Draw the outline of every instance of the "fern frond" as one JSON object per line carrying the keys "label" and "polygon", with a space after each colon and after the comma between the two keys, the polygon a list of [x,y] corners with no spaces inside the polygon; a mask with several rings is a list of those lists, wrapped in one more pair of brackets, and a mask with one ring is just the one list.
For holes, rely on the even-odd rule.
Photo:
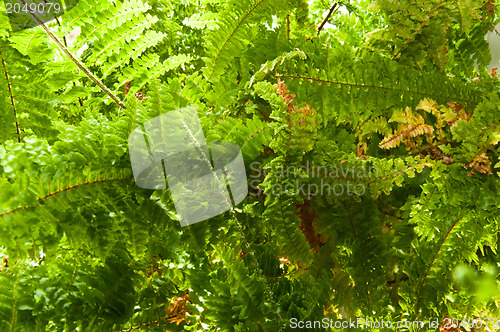
{"label": "fern frond", "polygon": [[261,326],[261,329],[271,329],[270,325],[276,327],[276,322],[269,321],[270,315],[268,299],[266,299],[265,288],[265,281],[260,278],[246,266],[244,260],[238,257],[236,252],[222,247],[214,248],[221,256],[223,264],[226,268],[218,273],[211,282],[212,286],[216,290],[216,294],[211,294],[206,300],[207,311],[206,315],[219,326],[233,332],[237,329],[246,329],[256,325]]}
{"label": "fern frond", "polygon": [[276,243],[285,257],[295,264],[299,264],[305,268],[311,264],[312,256],[311,249],[305,240],[305,235],[299,230],[301,220],[297,214],[297,207],[293,204],[295,199],[293,199],[295,183],[292,179],[282,179],[276,174],[269,172],[264,182],[269,189],[269,192],[265,192],[266,196],[266,209],[263,216],[269,222],[272,227],[273,233],[276,234]]}
{"label": "fern frond", "polygon": [[[117,131],[101,117],[99,121],[92,119],[81,122],[78,127],[58,123],[60,134],[60,141],[50,148],[46,141],[32,137],[20,143],[9,142],[0,147],[1,164],[3,169],[1,186],[3,190],[0,196],[1,216],[2,234],[18,234],[19,238],[26,238],[24,242],[14,242],[6,239],[5,247],[14,252],[20,250],[16,255],[24,256],[22,247],[39,246],[29,240],[31,232],[36,233],[45,227],[43,245],[46,251],[50,251],[62,235],[61,230],[65,230],[67,236],[77,241],[81,240],[85,229],[97,229],[103,225],[94,227],[82,222],[85,218],[82,214],[68,218],[69,207],[92,196],[89,191],[95,190],[101,185],[120,188],[119,179],[130,179],[131,174],[124,157],[127,150],[126,142],[130,129],[131,118],[126,117],[120,120],[121,130]],[[9,220],[30,220],[34,218],[41,221],[35,226],[25,223],[13,230]],[[116,201],[106,202],[106,194],[99,200],[96,196],[95,204],[101,204],[111,207],[115,205]],[[4,158],[9,152],[20,151],[15,158]],[[45,211],[41,215],[33,214],[33,208]],[[126,195],[125,191],[119,190],[114,195]],[[73,229],[71,218],[79,221]],[[115,214],[122,215],[118,208]],[[52,223],[49,228],[44,222]],[[103,131],[95,131],[99,127]]]}
{"label": "fern frond", "polygon": [[223,121],[218,122],[216,126],[207,133],[207,140],[211,142],[216,142],[220,141],[225,142],[232,142],[238,144],[240,147],[245,160],[250,161],[255,160],[264,149],[271,141],[271,127],[254,116],[253,118],[242,121],[238,119],[231,118],[227,118]]}
{"label": "fern frond", "polygon": [[434,128],[431,126],[424,123],[418,123],[416,124],[411,124],[404,126],[400,126],[395,134],[391,136],[385,138],[379,145],[381,148],[386,149],[392,148],[398,146],[400,142],[406,139],[415,137],[419,135],[430,134],[434,132]]}
{"label": "fern frond", "polygon": [[[474,88],[459,80],[450,78],[446,75],[438,73],[414,73],[410,68],[400,65],[378,56],[365,57],[359,60],[350,52],[339,48],[331,51],[328,57],[329,71],[315,69],[320,67],[319,62],[325,60],[308,54],[308,61],[291,59],[286,61],[276,69],[277,76],[283,77],[288,87],[299,98],[303,100],[309,99],[311,105],[322,117],[323,125],[327,125],[333,118],[339,123],[344,120],[356,126],[359,120],[366,120],[359,117],[365,109],[377,110],[376,116],[382,114],[382,109],[389,110],[410,106],[415,106],[423,97],[431,97],[441,103],[452,101],[465,102],[471,106],[477,103],[478,96]],[[304,87],[305,81],[314,84],[314,89]],[[328,109],[322,105],[329,105]],[[455,87],[452,89],[445,86]]]}
{"label": "fern frond", "polygon": [[[116,31],[115,33],[125,32],[125,29],[133,28],[136,23],[142,19],[141,14],[152,8],[147,4],[139,0],[125,0],[122,2],[118,1],[114,2],[109,1],[106,9],[101,8],[98,15],[91,16],[91,20],[86,24],[82,26],[78,42],[75,47],[80,48],[91,40],[98,39],[105,40],[109,38],[117,36],[116,33],[114,36],[107,33],[110,31]],[[87,15],[91,13],[86,13]]]}
{"label": "fern frond", "polygon": [[184,24],[194,29],[207,29],[212,30],[217,28],[217,14],[213,12],[206,12],[202,13],[197,13],[188,18],[183,19],[183,24]]}
{"label": "fern frond", "polygon": [[192,60],[192,57],[188,55],[173,55],[162,63],[160,63],[157,55],[148,55],[135,61],[133,67],[129,67],[125,68],[119,78],[119,81],[116,86],[117,90],[127,82],[133,82],[133,86],[128,93],[134,94],[141,89],[151,80],[157,78],[164,73],[174,69],[187,63]]}
{"label": "fern frond", "polygon": [[36,322],[31,312],[34,308],[34,301],[33,297],[26,296],[27,292],[31,289],[20,273],[14,273],[19,267],[15,267],[11,272],[9,268],[5,271],[0,271],[0,297],[1,301],[0,308],[0,328],[5,331],[16,331],[24,329],[28,329]]}
{"label": "fern frond", "polygon": [[[406,204],[404,209],[411,212],[408,222],[415,225],[416,237],[412,243],[412,250],[408,256],[404,270],[409,277],[408,281],[402,283],[399,292],[403,299],[404,310],[408,310],[418,316],[424,316],[433,311],[442,310],[446,303],[445,295],[453,283],[453,268],[461,262],[477,262],[478,248],[495,241],[488,232],[489,225],[496,217],[492,214],[497,209],[490,206],[498,200],[495,192],[485,188],[479,190],[483,185],[477,180],[468,179],[464,182],[453,180],[456,172],[464,172],[458,167],[453,167],[452,174],[442,177],[434,175],[424,186],[421,196]],[[481,216],[474,216],[470,209],[473,205],[485,209]],[[444,195],[447,205],[441,205],[441,200]],[[440,168],[435,168],[432,174],[437,174]],[[433,306],[423,305],[430,302]],[[439,191],[443,196],[436,195]],[[455,251],[450,248],[460,248]],[[475,193],[480,193],[478,198]]]}
{"label": "fern frond", "polygon": [[109,7],[113,5],[113,2],[106,0],[100,0],[92,2],[84,2],[78,1],[77,5],[73,7],[70,11],[66,12],[61,18],[64,25],[63,25],[58,33],[59,38],[65,36],[72,30],[76,27],[80,27],[90,23],[94,17],[95,17],[101,12],[106,12],[110,10]]}
{"label": "fern frond", "polygon": [[148,31],[143,38],[139,41],[133,40],[122,49],[121,49],[119,54],[111,55],[111,61],[105,64],[103,68],[103,76],[105,77],[110,75],[112,71],[128,63],[130,59],[134,60],[138,59],[143,65],[150,62],[150,67],[159,62],[157,60],[152,62],[151,63],[152,58],[157,55],[148,54],[144,56],[144,59],[139,57],[146,49],[154,46],[165,38],[165,34],[160,32]]}
{"label": "fern frond", "polygon": [[[143,32],[148,29],[159,19],[148,14],[146,15],[132,16],[130,24],[134,24],[130,27],[126,26],[119,26],[112,30],[107,31],[106,35],[100,38],[94,43],[93,52],[94,53],[86,62],[93,64],[107,62],[109,57],[113,54],[118,54],[121,60],[119,65],[124,63],[124,55],[133,53],[130,58],[135,59],[145,50],[146,46],[140,46],[139,42],[137,42],[138,37],[145,42],[149,42],[149,46],[153,45],[149,40],[154,37],[148,31],[148,35]],[[131,44],[132,40],[136,41],[135,45]]]}
{"label": "fern frond", "polygon": [[244,1],[230,1],[226,4],[226,8],[218,14],[218,29],[207,33],[205,45],[207,57],[203,58],[206,67],[202,70],[206,79],[211,80],[218,78],[233,59],[238,54],[244,50],[248,41],[248,30],[251,29],[251,24],[270,20],[272,16],[293,8],[293,2],[285,1],[278,4],[269,0],[246,0]]}
{"label": "fern frond", "polygon": [[[457,21],[460,33],[467,32],[477,20],[475,13],[483,6],[483,1],[478,0],[472,1],[450,1],[438,0],[419,3],[410,1],[398,1],[384,0],[378,2],[376,6],[387,16],[387,27],[373,31],[369,35],[368,48],[382,48],[391,54],[392,60],[398,59],[402,63],[409,65],[415,65],[420,68],[430,65],[436,66],[442,70],[447,61],[448,46],[449,42],[448,37],[456,32],[454,25]],[[409,14],[412,19],[407,19]],[[432,64],[429,58],[433,60]]]}
{"label": "fern frond", "polygon": [[[0,40],[0,139],[1,143],[14,138],[20,142],[22,137],[31,135],[35,133],[49,138],[54,134],[53,126],[50,119],[54,114],[50,102],[57,98],[48,87],[48,78],[44,73],[39,71],[31,73],[27,73],[26,67],[22,65],[23,61],[27,65],[29,61],[21,56],[11,44],[3,40]],[[31,74],[32,81],[26,81],[25,76]]]}

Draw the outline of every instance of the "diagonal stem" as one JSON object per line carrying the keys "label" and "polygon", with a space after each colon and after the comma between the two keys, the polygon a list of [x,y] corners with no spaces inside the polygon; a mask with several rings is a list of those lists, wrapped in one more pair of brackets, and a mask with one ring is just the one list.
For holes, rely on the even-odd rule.
{"label": "diagonal stem", "polygon": [[337,10],[338,8],[338,4],[336,1],[329,10],[326,16],[323,20],[318,28],[317,36],[319,35],[322,29],[329,19],[333,12]]}
{"label": "diagonal stem", "polygon": [[2,53],[2,49],[0,47],[0,56],[3,68],[5,73],[5,77],[9,92],[14,114],[16,129],[17,136],[18,142],[21,142],[21,138],[20,133],[18,120],[16,108],[14,100],[14,97],[13,92],[11,88],[11,84],[9,78],[9,76],[4,58]]}

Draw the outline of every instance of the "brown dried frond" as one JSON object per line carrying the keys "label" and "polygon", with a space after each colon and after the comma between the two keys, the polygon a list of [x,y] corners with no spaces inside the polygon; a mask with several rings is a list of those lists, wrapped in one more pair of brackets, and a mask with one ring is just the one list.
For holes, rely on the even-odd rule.
{"label": "brown dried frond", "polygon": [[429,134],[433,133],[434,129],[432,126],[422,123],[418,123],[420,124],[410,125],[405,136],[410,137],[415,137],[419,135],[425,134]]}
{"label": "brown dried frond", "polygon": [[493,17],[494,15],[495,17],[495,1],[493,0],[487,0],[485,4],[485,6],[489,15]]}
{"label": "brown dried frond", "polygon": [[310,114],[312,115],[314,113],[314,109],[309,104],[305,104],[302,109],[301,108],[299,112],[307,116]]}
{"label": "brown dried frond", "polygon": [[490,162],[489,157],[485,152],[474,157],[473,161],[467,166],[472,168],[467,175],[470,176],[478,172],[485,174],[491,175],[492,174],[491,169],[491,160]]}
{"label": "brown dried frond", "polygon": [[285,103],[289,105],[292,102],[296,95],[292,94],[289,94],[289,91],[285,83],[279,79],[278,80],[278,86],[277,93],[284,98]]}
{"label": "brown dried frond", "polygon": [[427,155],[431,157],[432,160],[442,160],[442,163],[448,165],[452,163],[453,163],[453,156],[451,155],[443,155],[442,151],[437,147],[435,146],[430,147],[432,148],[427,149]]}
{"label": "brown dried frond", "polygon": [[[456,126],[459,120],[470,121],[473,115],[473,111],[469,112],[465,111],[466,104],[461,104],[454,102],[449,102],[448,104],[452,109],[456,115],[457,116],[452,118],[448,117],[447,122],[452,128]],[[448,116],[453,116],[452,114],[448,113]]]}
{"label": "brown dried frond", "polygon": [[307,199],[304,204],[300,205],[299,210],[295,213],[301,218],[301,224],[298,229],[305,235],[307,241],[310,246],[312,251],[317,252],[319,247],[323,244],[321,240],[321,235],[317,234],[314,225],[314,221],[317,216],[314,211],[314,210],[310,208],[310,203]]}
{"label": "brown dried frond", "polygon": [[4,257],[3,259],[2,257],[2,261],[0,267],[0,272],[2,272],[3,268],[8,268],[9,266],[9,259],[8,257]]}
{"label": "brown dried frond", "polygon": [[464,109],[466,105],[467,104],[460,104],[456,102],[452,101],[453,102],[448,102],[447,105],[448,105],[454,110],[452,111],[458,112]]}
{"label": "brown dried frond", "polygon": [[497,67],[493,67],[490,72],[489,75],[493,78],[497,78],[498,76],[497,69],[498,69]]}
{"label": "brown dried frond", "polygon": [[399,145],[401,141],[418,136],[424,134],[429,134],[433,133],[434,129],[433,127],[422,122],[415,124],[401,125],[398,130],[394,135],[385,138],[379,145],[380,148],[386,149],[393,148]]}
{"label": "brown dried frond", "polygon": [[136,96],[138,100],[143,100],[145,96],[145,94],[141,92],[136,92],[135,95]]}
{"label": "brown dried frond", "polygon": [[160,276],[162,276],[162,268],[160,264],[158,264],[158,261],[161,260],[161,254],[157,255],[159,256],[155,255],[152,257],[152,261],[148,271],[147,276],[149,278],[155,273],[156,273]]}
{"label": "brown dried frond", "polygon": [[124,85],[124,90],[125,94],[124,92],[125,96],[126,96],[130,90],[131,86],[131,81],[126,81]]}
{"label": "brown dried frond", "polygon": [[357,145],[357,152],[356,156],[361,159],[363,160],[367,160],[366,159],[364,155],[367,151],[367,143],[362,141],[359,141]]}
{"label": "brown dried frond", "polygon": [[169,306],[166,311],[168,318],[165,320],[169,323],[176,323],[177,325],[183,321],[187,321],[186,314],[187,312],[192,313],[187,306],[187,302],[193,303],[192,302],[189,297],[189,291],[185,289],[185,295],[181,297],[176,297],[172,303]]}

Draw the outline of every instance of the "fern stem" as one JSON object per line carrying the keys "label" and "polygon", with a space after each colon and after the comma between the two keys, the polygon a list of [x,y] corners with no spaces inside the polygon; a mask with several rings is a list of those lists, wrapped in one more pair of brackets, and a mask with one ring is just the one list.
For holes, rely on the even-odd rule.
{"label": "fern stem", "polygon": [[[400,88],[394,87],[388,87],[381,85],[373,85],[361,83],[356,83],[344,82],[333,80],[323,79],[316,77],[300,75],[280,74],[276,73],[276,77],[283,77],[292,79],[296,79],[314,81],[318,82],[318,84],[325,83],[345,86],[365,88],[372,89],[387,90],[392,91],[398,91],[402,93],[408,93],[425,96],[427,97],[440,98],[444,99],[445,98],[449,99],[453,97],[432,93],[421,92],[416,90],[408,90]],[[471,99],[459,98],[452,98],[455,100],[466,102],[471,102]]]}
{"label": "fern stem", "polygon": [[[38,17],[33,13],[31,13],[32,16],[54,42],[76,65],[79,69],[83,72],[104,92],[121,108],[126,109],[126,107],[123,102],[108,89],[105,85],[72,54],[58,39]],[[25,5],[26,5],[26,0],[19,0]],[[120,114],[118,111],[118,117]]]}
{"label": "fern stem", "polygon": [[326,16],[323,20],[318,28],[317,36],[319,35],[325,24],[326,24],[333,12],[336,12],[336,9],[338,9],[338,4],[336,1],[331,8],[330,7],[329,11]]}
{"label": "fern stem", "polygon": [[[92,184],[105,183],[111,181],[122,181],[126,180],[123,174],[122,178],[115,179],[97,180],[93,180],[84,182],[71,186],[65,188],[61,188],[53,192],[50,191],[50,181],[49,184],[49,189],[47,194],[36,199],[39,203],[40,202],[44,201],[51,197],[53,197],[61,193],[76,189],[80,187],[85,186]],[[7,215],[18,212],[16,211],[27,209],[32,207],[35,205],[24,205],[15,208],[11,210],[0,212],[0,219],[2,219]]]}
{"label": "fern stem", "polygon": [[6,81],[10,96],[11,102],[13,109],[15,121],[18,142],[21,142],[20,132],[19,127],[17,113],[15,106],[14,98],[13,95],[10,82],[9,77],[4,58],[3,56],[1,46],[0,49],[0,56],[2,61],[2,65],[4,70]]}
{"label": "fern stem", "polygon": [[491,27],[495,33],[499,36],[500,36],[500,32],[497,30],[495,25],[489,20],[484,16],[480,15],[475,12],[473,12],[474,14],[478,19],[486,21]]}
{"label": "fern stem", "polygon": [[287,14],[286,19],[286,35],[288,40],[290,40],[290,14]]}

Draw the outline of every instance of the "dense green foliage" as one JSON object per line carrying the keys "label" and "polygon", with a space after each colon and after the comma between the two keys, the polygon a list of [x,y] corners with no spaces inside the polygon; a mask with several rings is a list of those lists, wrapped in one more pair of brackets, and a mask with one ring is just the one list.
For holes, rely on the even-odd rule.
{"label": "dense green foliage", "polygon": [[[13,33],[6,15],[0,15],[0,246],[0,331],[270,331],[289,330],[291,317],[303,321],[365,317],[395,321],[500,317],[500,259],[496,253],[500,226],[500,81],[485,69],[491,58],[484,36],[500,21],[500,8],[493,1],[467,0],[394,1],[387,0],[329,3],[325,1],[285,0],[88,0],[44,26]],[[248,197],[232,211],[196,224],[181,228],[168,190],[143,190],[134,183],[127,145],[128,136],[135,127],[161,114],[192,104],[197,108],[208,141],[234,142],[241,146],[250,186]],[[343,187],[358,183],[357,193],[315,194],[302,188]],[[337,176],[319,176],[308,171],[321,166],[339,170]],[[331,10],[328,24],[322,24],[323,14]],[[66,37],[73,31],[78,32],[75,41]]]}

